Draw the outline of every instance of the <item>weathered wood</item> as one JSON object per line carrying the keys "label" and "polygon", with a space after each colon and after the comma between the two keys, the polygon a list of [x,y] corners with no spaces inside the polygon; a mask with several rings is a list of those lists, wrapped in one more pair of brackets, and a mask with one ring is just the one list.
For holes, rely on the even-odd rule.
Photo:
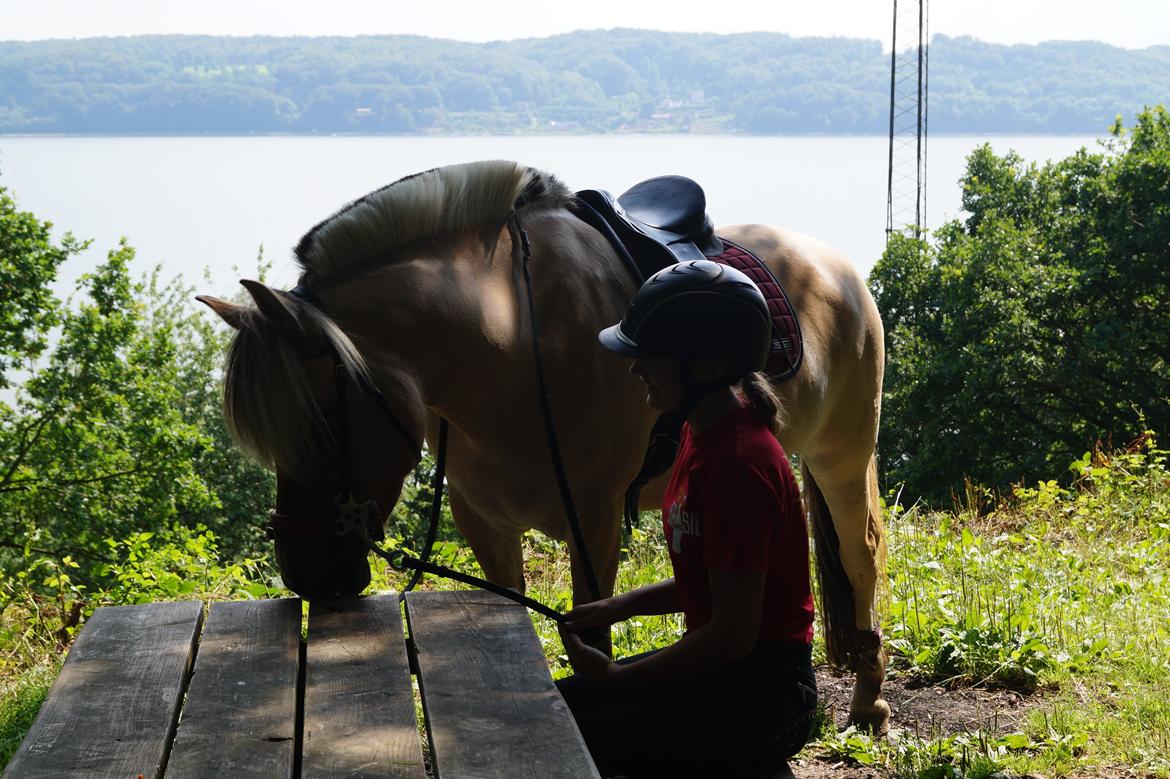
{"label": "weathered wood", "polygon": [[3,774],[13,779],[119,777],[158,777],[164,764],[190,666],[202,616],[202,603],[185,602],[99,608],[84,626],[32,728]]}
{"label": "weathered wood", "polygon": [[252,777],[292,777],[294,763],[297,692],[300,646],[301,600],[294,598],[211,604],[166,773],[168,779],[211,776]]}
{"label": "weathered wood", "polygon": [[311,602],[306,660],[305,716],[302,776],[306,779],[329,777],[424,777],[425,771],[417,727],[412,687],[397,595],[391,594],[363,598],[340,603]]}
{"label": "weathered wood", "polygon": [[526,611],[510,601],[482,591],[448,591],[444,592],[412,592],[407,595],[407,618],[417,653],[421,693],[438,774],[442,779],[500,777],[594,777],[598,775],[571,714],[552,681],[541,648]]}

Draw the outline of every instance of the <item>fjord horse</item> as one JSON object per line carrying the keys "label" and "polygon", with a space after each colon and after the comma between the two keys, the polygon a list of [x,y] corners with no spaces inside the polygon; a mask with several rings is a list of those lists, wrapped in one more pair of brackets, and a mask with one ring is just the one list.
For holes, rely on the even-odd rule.
{"label": "fjord horse", "polygon": [[[513,213],[521,214],[531,248],[531,292],[555,428],[586,544],[605,597],[612,593],[619,556],[622,492],[639,469],[655,416],[625,362],[597,346],[597,331],[619,320],[637,284],[605,238],[568,211],[573,194],[550,175],[512,162],[484,162],[436,169],[401,180],[350,204],[306,233],[295,251],[303,272],[295,294],[244,281],[256,307],[199,297],[236,330],[225,370],[225,415],[240,446],[275,468],[278,484],[276,514],[291,520],[334,517],[339,494],[373,507],[378,523],[390,513],[425,441],[434,447],[441,417],[450,423],[447,469],[452,513],[489,580],[522,589],[521,535],[531,528],[564,540],[568,534],[539,403],[523,257]],[[874,452],[879,420],[884,348],[880,316],[863,281],[847,259],[817,240],[760,224],[723,227],[717,233],[755,252],[772,268],[800,318],[805,356],[797,376],[777,386],[789,421],[779,438],[786,451],[801,456],[805,507],[812,518],[829,660],[857,671],[850,720],[879,732],[888,728],[889,708],[880,696],[884,669],[875,603],[884,574],[884,536],[878,499]],[[276,558],[287,586],[308,598],[356,595],[369,581],[367,551],[358,534],[295,532],[276,537]],[[575,546],[570,542],[574,596],[578,603],[591,600]],[[658,507],[666,475],[642,490],[642,506]]]}

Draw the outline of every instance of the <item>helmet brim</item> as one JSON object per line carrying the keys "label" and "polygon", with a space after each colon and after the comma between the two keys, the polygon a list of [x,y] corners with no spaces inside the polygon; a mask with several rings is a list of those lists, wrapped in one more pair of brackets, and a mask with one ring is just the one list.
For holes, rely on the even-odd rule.
{"label": "helmet brim", "polygon": [[608,351],[624,356],[634,358],[646,356],[645,352],[621,333],[620,323],[604,329],[598,333],[598,341]]}

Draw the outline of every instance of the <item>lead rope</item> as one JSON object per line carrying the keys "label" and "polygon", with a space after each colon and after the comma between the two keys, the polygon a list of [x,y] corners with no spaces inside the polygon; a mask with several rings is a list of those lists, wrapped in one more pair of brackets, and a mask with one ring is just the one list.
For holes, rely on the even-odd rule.
{"label": "lead rope", "polygon": [[445,465],[448,437],[448,421],[440,417],[439,445],[436,454],[436,466],[432,484],[433,491],[429,526],[425,542],[425,552],[421,559],[400,549],[396,555],[381,548],[371,537],[366,523],[358,523],[356,527],[368,549],[381,558],[395,571],[413,570],[412,577],[399,595],[399,601],[405,599],[407,593],[415,587],[424,572],[467,584],[493,593],[526,607],[551,619],[559,625],[563,623],[565,618],[563,614],[535,600],[513,590],[472,575],[430,562],[429,558],[436,538],[441,515],[442,498],[445,479]]}

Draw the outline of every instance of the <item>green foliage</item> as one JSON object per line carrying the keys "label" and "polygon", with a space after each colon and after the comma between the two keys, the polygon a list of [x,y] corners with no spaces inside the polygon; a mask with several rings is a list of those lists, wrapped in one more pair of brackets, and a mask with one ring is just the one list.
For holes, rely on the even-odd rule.
{"label": "green foliage", "polygon": [[[743,131],[757,133],[884,133],[888,126],[888,56],[878,40],[799,38],[770,33],[706,35],[619,29],[479,44],[405,36],[338,38],[251,38],[164,36],[31,42],[0,42],[0,79],[7,99],[0,106],[0,132],[247,132],[468,133],[658,131]],[[937,35],[931,43],[931,128],[936,131],[1094,132],[1120,113],[1169,99],[1170,55],[1162,48],[1133,51],[1092,43],[1047,43],[1036,46],[1005,46]]]}
{"label": "green foliage", "polygon": [[176,540],[158,544],[150,544],[155,535],[149,532],[135,533],[123,540],[106,539],[112,555],[118,561],[109,565],[105,574],[110,582],[99,597],[102,602],[119,605],[193,599],[212,600],[279,597],[284,591],[270,564],[265,561],[248,558],[236,562],[222,563],[218,554],[217,538],[207,529],[192,531],[181,527],[175,529]]}
{"label": "green foliage", "polygon": [[1068,736],[1050,730],[1043,734],[1034,736],[1019,732],[1002,735],[983,730],[974,733],[936,734],[926,737],[898,729],[891,730],[886,739],[877,739],[850,726],[842,732],[825,735],[814,746],[824,757],[853,764],[885,768],[891,776],[901,779],[1006,779],[1011,775],[1010,766],[1014,759],[1029,759],[1038,754],[1075,756],[1083,752],[1087,739],[1084,735]]}
{"label": "green foliage", "polygon": [[58,668],[55,662],[27,670],[10,680],[0,681],[0,768],[6,765],[16,751],[35,718],[56,676]]}
{"label": "green foliage", "polygon": [[71,238],[56,247],[49,241],[49,225],[18,211],[12,197],[0,189],[0,269],[27,287],[0,307],[0,315],[25,333],[5,340],[0,351],[19,363],[25,375],[10,404],[0,403],[0,511],[8,520],[0,536],[0,570],[10,575],[30,549],[55,560],[69,554],[80,568],[75,577],[89,588],[98,585],[110,554],[104,541],[146,531],[172,535],[202,525],[214,530],[231,556],[256,555],[259,550],[259,519],[271,505],[273,476],[241,456],[226,432],[220,407],[219,369],[226,338],[209,323],[213,318],[194,310],[190,292],[179,280],[162,286],[156,277],[135,283],[128,271],[134,252],[124,241],[94,271],[81,277],[76,297],[66,305],[49,292],[59,266],[78,246]]}
{"label": "green foliage", "polygon": [[38,221],[32,213],[18,211],[15,200],[0,186],[0,320],[0,390],[12,385],[9,371],[38,356],[46,348],[48,331],[59,323],[56,300],[48,287],[61,264],[84,247],[67,234],[58,247],[50,239],[50,223]]}
{"label": "green foliage", "polygon": [[35,668],[68,644],[86,618],[99,606],[136,604],[178,600],[217,600],[278,597],[286,594],[270,562],[249,558],[227,563],[220,557],[216,535],[207,529],[171,528],[166,541],[152,532],[137,532],[124,539],[105,539],[109,562],[103,565],[97,585],[88,585],[78,580],[79,564],[68,556],[58,559],[25,549],[20,564],[13,565],[11,573],[0,585],[0,679],[8,672]]}
{"label": "green foliage", "polygon": [[893,506],[888,521],[891,537],[891,601],[885,626],[895,666],[925,681],[998,686],[1031,691],[1045,680],[1082,672],[1101,664],[1158,656],[1170,671],[1166,642],[1170,642],[1170,601],[1165,572],[1170,564],[1170,479],[1165,466],[1166,453],[1146,438],[1146,448],[1099,457],[1093,466],[1089,455],[1073,464],[1081,475],[1076,490],[1063,489],[1052,480],[1031,488],[1017,488],[1012,499],[988,516],[925,513]]}
{"label": "green foliage", "polygon": [[1039,690],[1053,702],[1037,711],[1024,733],[996,743],[1007,749],[1004,763],[1066,773],[1085,762],[1119,762],[1168,775],[1165,746],[1170,742],[1170,704],[1163,695],[1170,673],[1170,483],[1166,452],[1147,434],[1133,448],[1111,453],[1088,453],[1072,464],[1077,477],[1071,488],[1050,480],[1031,487],[1019,487],[994,511],[983,516],[972,510],[951,514],[891,506],[886,520],[890,533],[890,600],[884,626],[895,672],[926,682],[1014,688],[1027,694]]}
{"label": "green foliage", "polygon": [[972,152],[962,184],[966,218],[942,225],[931,243],[895,234],[869,279],[888,334],[880,453],[887,480],[905,483],[908,494],[937,502],[960,490],[964,477],[997,490],[1017,481],[1049,478],[1097,440],[1127,442],[1149,427],[1162,436],[1170,433],[1170,310],[1164,304],[1170,293],[1170,115],[1163,106],[1142,112],[1130,133],[1119,129],[1100,154],[1082,150],[1065,160],[1029,167],[1014,152],[1000,158],[986,145]]}

